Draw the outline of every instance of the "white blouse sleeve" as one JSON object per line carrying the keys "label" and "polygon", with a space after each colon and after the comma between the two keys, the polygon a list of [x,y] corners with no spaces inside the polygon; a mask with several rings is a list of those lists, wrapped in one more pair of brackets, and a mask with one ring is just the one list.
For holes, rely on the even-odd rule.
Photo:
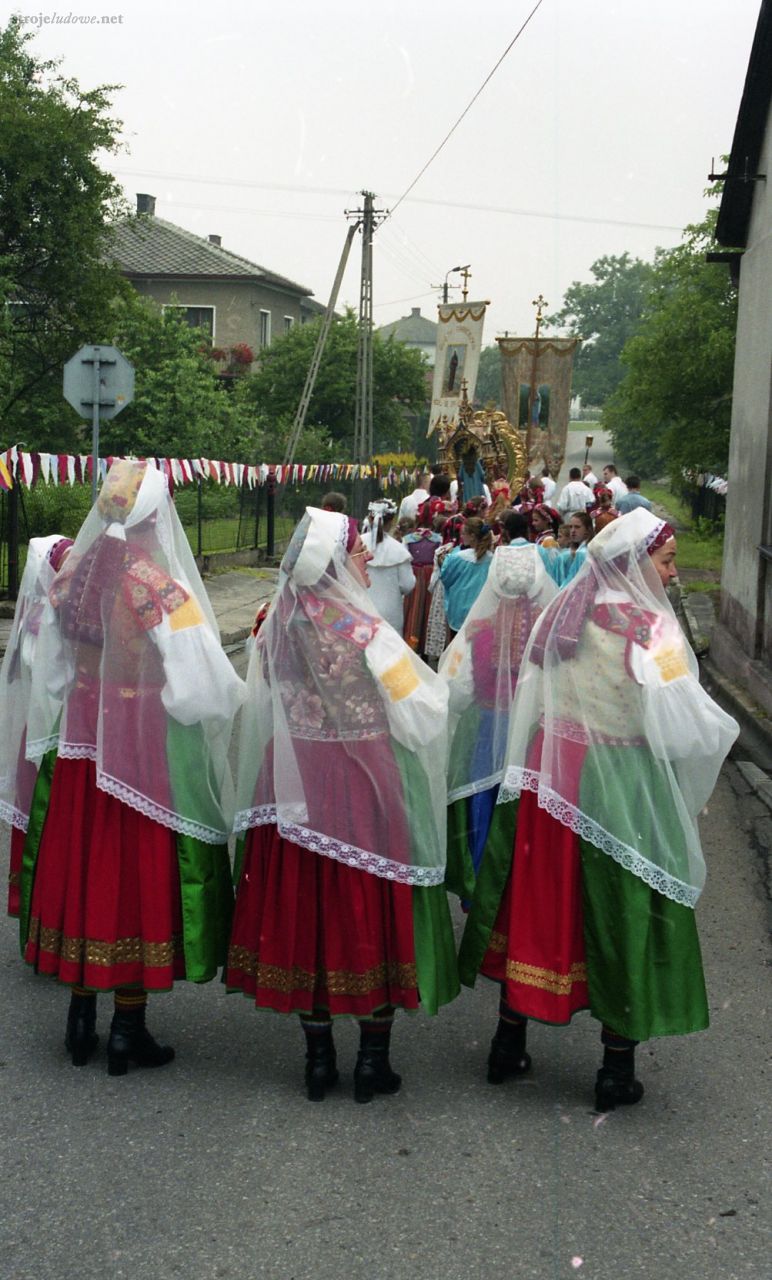
{"label": "white blouse sleeve", "polygon": [[191,595],[181,607],[163,618],[162,622],[147,633],[158,647],[163,663],[166,682],[160,696],[167,713],[180,723],[188,725],[207,720],[229,721],[247,697],[246,685],[236,673],[217,639],[206,623],[195,599]]}
{"label": "white blouse sleeve", "polygon": [[693,814],[697,814],[707,801],[714,787],[720,766],[739,732],[739,725],[707,693],[690,667],[682,633],[669,627],[659,644],[648,650],[632,645],[632,671],[644,689],[644,731],[651,748],[659,758],[669,761],[675,770],[687,808]]}
{"label": "white blouse sleeve", "polygon": [[406,595],[410,594],[415,588],[415,575],[412,566],[412,559],[399,563],[399,568],[398,583],[401,594]]}
{"label": "white blouse sleeve", "polygon": [[39,633],[33,651],[29,669],[34,670],[34,656],[43,647],[39,643],[41,636],[45,635],[45,680],[46,690],[50,698],[59,704],[63,700],[65,688],[74,679],[74,669],[68,657],[59,626],[58,614],[49,601],[46,601],[41,618]]}
{"label": "white blouse sleeve", "polygon": [[374,638],[364,651],[368,667],[378,684],[385,706],[391,733],[403,745],[412,750],[418,750],[446,730],[448,694],[447,686],[417,658],[393,629],[385,626],[379,628]]}
{"label": "white blouse sleeve", "polygon": [[474,683],[472,659],[472,647],[459,632],[447,654],[441,661],[439,673],[448,686],[450,712],[459,715],[474,701]]}

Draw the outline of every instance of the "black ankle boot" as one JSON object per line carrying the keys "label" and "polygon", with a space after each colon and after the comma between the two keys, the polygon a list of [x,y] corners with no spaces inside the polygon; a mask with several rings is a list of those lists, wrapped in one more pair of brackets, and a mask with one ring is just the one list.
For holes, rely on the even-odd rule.
{"label": "black ankle boot", "polygon": [[375,1094],[393,1094],[399,1091],[401,1084],[401,1076],[392,1070],[389,1059],[390,1037],[390,1028],[386,1031],[372,1031],[363,1027],[354,1075],[354,1100],[359,1103],[369,1103]]}
{"label": "black ankle boot", "polygon": [[487,1066],[487,1079],[489,1083],[497,1085],[512,1077],[527,1073],[531,1066],[531,1057],[525,1050],[527,1023],[524,1019],[521,1024],[505,1023],[501,1021],[492,1041]]}
{"label": "black ankle boot", "polygon": [[618,1105],[633,1105],[640,1100],[644,1092],[643,1084],[635,1079],[635,1049],[638,1042],[621,1035],[604,1024],[601,1035],[601,1041],[604,1047],[603,1063],[597,1074],[595,1088],[596,1111],[603,1112],[611,1111]]}
{"label": "black ankle boot", "polygon": [[326,1031],[313,1033],[306,1031],[306,1055],[305,1078],[308,1100],[316,1102],[324,1100],[327,1089],[331,1088],[337,1083],[339,1076],[336,1065],[336,1053],[333,1041],[332,1028]]}
{"label": "black ankle boot", "polygon": [[608,1112],[614,1110],[617,1105],[632,1105],[640,1101],[644,1093],[643,1083],[635,1079],[633,1070],[604,1066],[597,1073],[595,1088],[595,1107],[598,1112]]}
{"label": "black ankle boot", "polygon": [[82,995],[72,994],[68,1011],[65,1040],[65,1046],[72,1059],[73,1066],[85,1066],[97,1047],[99,1036],[95,1033],[96,1011],[96,994]]}
{"label": "black ankle boot", "polygon": [[136,1008],[123,1010],[117,1008],[113,1016],[107,1049],[108,1073],[115,1076],[126,1074],[129,1060],[141,1067],[160,1067],[172,1061],[175,1056],[175,1050],[169,1046],[159,1045],[147,1030],[145,1024],[145,1005]]}

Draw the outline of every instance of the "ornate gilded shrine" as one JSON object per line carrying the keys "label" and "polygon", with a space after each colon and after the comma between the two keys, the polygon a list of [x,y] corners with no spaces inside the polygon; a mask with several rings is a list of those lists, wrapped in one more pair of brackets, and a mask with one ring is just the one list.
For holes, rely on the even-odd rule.
{"label": "ornate gilded shrine", "polygon": [[523,486],[527,464],[526,444],[524,434],[513,427],[503,412],[488,408],[475,411],[468,400],[466,384],[462,382],[457,424],[453,425],[444,417],[436,429],[438,460],[453,478],[461,478],[462,458],[472,450],[484,467],[487,482],[492,489],[495,478],[506,479],[511,494],[516,494]]}

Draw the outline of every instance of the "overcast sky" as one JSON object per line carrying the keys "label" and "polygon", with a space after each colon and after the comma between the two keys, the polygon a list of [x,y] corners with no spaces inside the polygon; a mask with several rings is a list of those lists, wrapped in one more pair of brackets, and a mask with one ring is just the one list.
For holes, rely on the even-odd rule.
{"label": "overcast sky", "polygon": [[[64,70],[86,86],[121,83],[114,105],[124,124],[125,152],[110,162],[132,202],[138,190],[156,195],[158,215],[201,235],[220,233],[224,246],[310,287],[323,303],[328,297],[346,233],[345,208],[356,208],[363,187],[376,192],[380,209],[394,207],[482,84],[537,0],[380,0],[250,0],[193,7],[178,0],[94,0],[88,4],[44,1],[5,9],[51,19],[35,28],[38,55],[62,57]],[[592,261],[607,253],[652,257],[656,246],[674,246],[687,222],[701,220],[711,156],[729,152],[759,8],[759,0],[542,0],[541,6],[437,159],[375,236],[374,315],[378,326],[418,308],[436,319],[437,288],[450,268],[471,262],[470,297],[491,300],[484,343],[503,332],[532,333],[535,297],[541,292],[555,310],[572,280],[589,280]],[[359,303],[359,240],[355,241],[339,302]],[[54,23],[55,15],[121,18],[111,24]]]}

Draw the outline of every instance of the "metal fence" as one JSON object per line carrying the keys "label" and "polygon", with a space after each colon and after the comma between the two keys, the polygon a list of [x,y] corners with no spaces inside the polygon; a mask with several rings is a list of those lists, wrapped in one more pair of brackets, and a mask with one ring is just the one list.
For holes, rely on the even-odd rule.
{"label": "metal fence", "polygon": [[726,509],[726,495],[718,492],[706,485],[697,487],[691,486],[683,492],[684,501],[689,504],[694,520],[702,518],[718,526],[722,525],[725,517]]}
{"label": "metal fence", "polygon": [[[175,505],[193,551],[200,560],[229,553],[252,550],[269,559],[281,553],[306,506],[317,506],[331,489],[344,494],[347,512],[361,518],[366,512],[368,502],[381,493],[377,480],[337,480],[329,483],[267,484],[254,487],[219,485],[213,480],[201,480],[191,485],[177,487],[174,494]],[[91,506],[91,491],[87,485],[48,486],[40,483],[29,489],[17,484],[9,491],[0,491],[0,595],[15,599],[26,557],[26,548],[31,538],[57,533],[74,538]],[[414,487],[410,482],[387,490],[397,502]]]}

